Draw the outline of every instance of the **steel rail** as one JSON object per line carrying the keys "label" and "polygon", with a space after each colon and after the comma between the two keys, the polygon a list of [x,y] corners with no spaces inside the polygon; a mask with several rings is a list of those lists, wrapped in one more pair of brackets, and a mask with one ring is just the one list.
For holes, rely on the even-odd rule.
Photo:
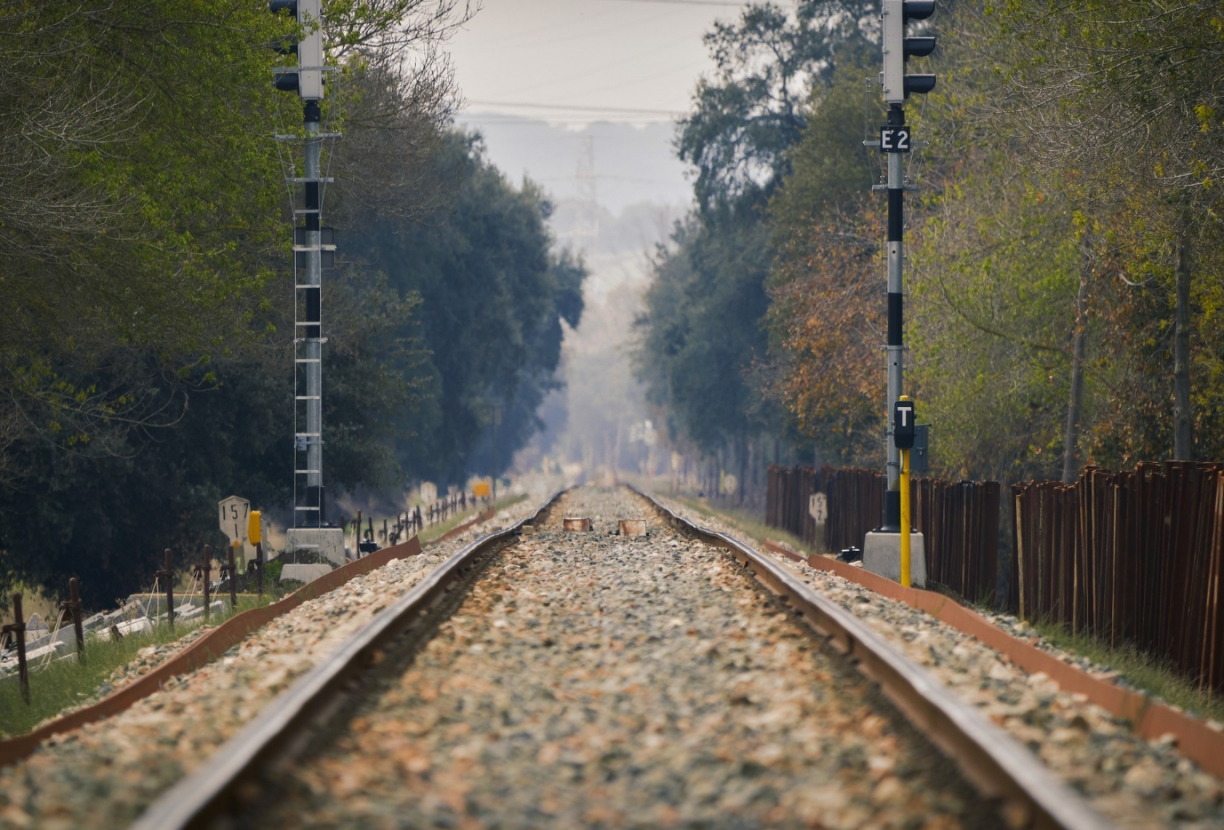
{"label": "steel rail", "polygon": [[1105,830],[1114,826],[1049,771],[1027,749],[974,708],[953,695],[924,669],[896,651],[888,642],[854,615],[827,599],[791,573],[733,537],[699,525],[678,515],[633,485],[627,485],[664,515],[672,526],[708,542],[727,549],[772,592],[788,601],[818,632],[830,638],[836,648],[857,662],[859,669],[877,683],[906,717],[959,766],[965,776],[986,796],[1002,800],[1006,818],[1013,827],[1058,828],[1065,830]]}
{"label": "steel rail", "polygon": [[[948,693],[947,689],[916,664],[894,651],[890,644],[855,617],[739,540],[689,521],[630,484],[675,528],[727,550],[772,592],[789,602],[808,622],[876,682],[917,728],[959,765],[965,775],[985,796],[1002,800],[1009,824],[1016,827],[1104,830],[1112,826],[1033,758],[1030,752],[971,707]],[[453,556],[264,708],[259,717],[222,746],[203,766],[161,795],[132,826],[136,830],[173,830],[200,826],[223,807],[245,775],[294,740],[318,712],[331,709],[325,703],[339,694],[345,681],[372,663],[376,652],[467,575],[493,545],[518,535],[523,525],[531,524],[561,496],[560,490],[528,517],[499,532],[484,536]]]}
{"label": "steel rail", "polygon": [[471,573],[484,554],[499,542],[518,536],[524,524],[531,524],[566,491],[560,490],[551,495],[535,512],[507,528],[482,537],[455,554],[355,634],[284,692],[266,705],[257,718],[213,753],[204,765],[169,789],[150,805],[132,826],[132,830],[176,830],[199,827],[223,807],[244,776],[293,740],[303,727],[319,713],[331,710],[325,703],[338,696],[345,681],[373,663],[380,648],[428,609],[455,584]]}

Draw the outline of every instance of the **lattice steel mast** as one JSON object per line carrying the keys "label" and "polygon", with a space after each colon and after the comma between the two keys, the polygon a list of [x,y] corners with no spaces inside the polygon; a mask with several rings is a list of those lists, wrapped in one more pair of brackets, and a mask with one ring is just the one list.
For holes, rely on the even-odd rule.
{"label": "lattice steel mast", "polygon": [[[287,178],[294,201],[294,245],[295,317],[294,516],[294,529],[320,529],[326,524],[323,480],[322,353],[322,269],[334,261],[334,233],[322,225],[323,186],[332,180],[321,175],[322,142],[339,136],[321,129],[325,74],[331,70],[324,65],[321,0],[270,0],[271,11],[293,13],[303,33],[296,43],[280,49],[285,53],[297,53],[297,66],[276,68],[274,86],[283,91],[298,93],[303,103],[304,132],[297,136],[277,136],[281,140],[303,143],[304,155],[303,175]],[[302,202],[296,201],[300,187]],[[321,547],[316,544],[306,544],[302,547]]]}

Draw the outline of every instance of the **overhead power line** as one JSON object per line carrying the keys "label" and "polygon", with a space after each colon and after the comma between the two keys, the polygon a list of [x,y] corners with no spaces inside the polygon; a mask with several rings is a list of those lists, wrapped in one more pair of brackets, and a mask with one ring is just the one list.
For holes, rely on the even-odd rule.
{"label": "overhead power line", "polygon": [[553,111],[603,113],[635,115],[656,115],[675,116],[684,115],[684,111],[669,111],[665,110],[568,105],[478,100],[467,100],[468,105],[509,107],[548,110]]}
{"label": "overhead power line", "polygon": [[633,2],[662,4],[707,6],[730,7],[739,8],[746,4],[742,2],[718,2],[718,0],[603,0],[606,2]]}

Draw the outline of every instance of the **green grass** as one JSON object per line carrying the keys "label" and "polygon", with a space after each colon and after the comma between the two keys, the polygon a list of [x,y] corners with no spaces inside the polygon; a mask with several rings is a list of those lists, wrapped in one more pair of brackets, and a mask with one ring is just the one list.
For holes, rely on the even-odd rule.
{"label": "green grass", "polygon": [[1177,672],[1168,663],[1129,646],[1113,649],[1107,644],[1089,637],[1070,633],[1060,625],[1053,623],[1037,623],[1033,626],[1045,640],[1055,647],[1088,659],[1101,666],[1107,666],[1120,673],[1127,683],[1152,697],[1156,697],[1193,715],[1224,722],[1224,695],[1200,689],[1192,682]]}
{"label": "green grass", "polygon": [[[21,697],[17,673],[0,678],[0,737],[10,737],[26,733],[46,719],[51,718],[93,696],[114,670],[132,661],[141,649],[178,640],[197,628],[199,624],[180,624],[172,630],[165,624],[158,625],[150,632],[129,635],[118,641],[103,641],[86,636],[85,664],[80,664],[74,659],[53,661],[43,670],[37,670],[40,660],[32,661],[30,675],[30,704],[26,704]],[[239,598],[238,612],[268,604],[273,599],[266,594],[264,600]],[[213,614],[210,624],[217,624],[226,618]],[[69,645],[60,654],[71,653]]]}
{"label": "green grass", "polygon": [[[431,542],[478,514],[479,510],[470,510],[463,513],[453,515],[444,522],[428,526],[421,531],[420,536],[422,544]],[[494,503],[494,511],[503,509],[523,501],[529,497],[525,494],[500,498]]]}

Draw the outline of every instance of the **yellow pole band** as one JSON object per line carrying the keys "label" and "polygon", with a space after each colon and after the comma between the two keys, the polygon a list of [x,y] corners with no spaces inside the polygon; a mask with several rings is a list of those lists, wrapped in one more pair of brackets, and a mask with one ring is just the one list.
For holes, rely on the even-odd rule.
{"label": "yellow pole band", "polygon": [[901,525],[900,548],[900,584],[907,587],[911,586],[911,577],[910,564],[911,558],[910,531],[911,527],[910,510],[910,470],[909,466],[910,454],[909,449],[902,449],[901,454],[902,467],[899,480],[900,492],[900,521]]}

